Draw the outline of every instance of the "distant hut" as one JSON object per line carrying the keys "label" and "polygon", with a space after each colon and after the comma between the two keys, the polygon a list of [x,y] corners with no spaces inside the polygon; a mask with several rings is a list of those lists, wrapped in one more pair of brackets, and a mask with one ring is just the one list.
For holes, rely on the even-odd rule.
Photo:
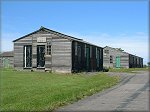
{"label": "distant hut", "polygon": [[13,51],[6,51],[8,52],[4,52],[0,54],[0,65],[1,69],[2,67],[7,68],[12,68],[14,64],[14,56]]}
{"label": "distant hut", "polygon": [[143,58],[136,56],[126,52],[120,48],[114,48],[107,46],[105,48],[104,46],[103,55],[104,53],[103,58],[103,66],[113,68],[142,68],[143,66]]}

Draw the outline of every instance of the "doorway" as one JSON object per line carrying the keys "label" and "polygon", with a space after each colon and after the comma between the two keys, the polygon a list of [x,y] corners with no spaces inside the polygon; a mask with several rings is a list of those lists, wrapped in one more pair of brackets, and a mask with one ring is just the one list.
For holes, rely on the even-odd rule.
{"label": "doorway", "polygon": [[32,46],[30,45],[25,45],[24,48],[24,52],[23,50],[24,57],[23,55],[24,59],[24,67],[32,67]]}
{"label": "doorway", "polygon": [[9,68],[10,64],[10,62],[8,58],[3,58],[3,67],[5,68]]}
{"label": "doorway", "polygon": [[86,47],[86,67],[87,71],[90,71],[90,48],[88,47]]}
{"label": "doorway", "polygon": [[45,53],[45,45],[38,45],[37,48],[37,67],[44,67],[45,65],[45,55],[44,57]]}
{"label": "doorway", "polygon": [[120,56],[117,56],[116,59],[116,68],[120,68]]}

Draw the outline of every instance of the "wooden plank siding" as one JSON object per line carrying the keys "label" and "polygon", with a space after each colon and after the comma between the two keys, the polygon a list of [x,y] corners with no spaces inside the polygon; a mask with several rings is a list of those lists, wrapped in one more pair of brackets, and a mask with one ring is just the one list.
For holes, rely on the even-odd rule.
{"label": "wooden plank siding", "polygon": [[[103,68],[103,48],[98,47],[84,43],[75,41],[73,41],[72,44],[72,71],[75,72],[85,71],[89,72],[90,71],[101,71]],[[99,67],[97,66],[96,51],[96,47],[99,51],[100,49],[100,56],[99,56],[100,58]],[[89,48],[90,50],[90,55],[89,64],[86,59],[86,57],[87,59],[86,54],[86,48]],[[82,47],[81,48],[81,59],[78,58],[80,58],[77,50],[78,46]],[[85,66],[88,64],[89,67]],[[79,61],[80,60],[82,61]]]}
{"label": "wooden plank siding", "polygon": [[[43,69],[38,67],[37,66],[37,46],[40,45],[44,45],[45,47],[45,52],[46,50],[46,48],[47,42],[49,37],[50,39],[51,34],[47,33],[49,32],[42,31],[41,31],[37,32],[37,33],[32,35],[32,69],[36,70],[37,69]],[[37,38],[41,38],[39,37],[46,37],[46,42],[39,42],[41,43],[37,42]],[[42,68],[46,70],[47,68],[47,63],[49,60],[47,58],[46,52],[45,53],[45,68]]]}
{"label": "wooden plank siding", "polygon": [[[119,56],[120,58],[120,67],[127,68],[129,68],[129,54],[127,53],[125,53],[115,49],[116,48],[106,47],[105,47],[103,51],[104,55],[102,56],[104,57],[103,62],[105,64],[102,64],[106,67],[110,67],[111,68],[116,67],[116,57]],[[110,57],[112,57],[112,62],[111,64]],[[107,50],[107,54],[106,52]]]}
{"label": "wooden plank siding", "polygon": [[52,40],[52,70],[56,72],[71,72],[72,65],[71,58],[71,50],[72,50],[71,48],[72,44],[70,40],[66,39],[62,39],[61,37],[53,37]]}
{"label": "wooden plank siding", "polygon": [[[31,69],[35,70],[39,69],[42,70],[49,70],[63,72],[71,72],[71,65],[72,67],[71,58],[71,41],[67,39],[64,39],[60,37],[49,33],[44,31],[40,31],[36,33],[21,39],[14,42],[14,67],[20,69],[26,69],[28,68],[24,68],[23,63],[24,63],[23,56],[23,49],[24,45],[32,45],[32,67],[27,69]],[[37,65],[37,45],[45,45],[45,67],[43,68],[38,68]],[[47,55],[47,42],[48,42],[50,41],[52,42],[51,53],[52,53],[51,55]],[[38,43],[37,40],[38,37],[46,37],[46,42],[42,42]]]}
{"label": "wooden plank siding", "polygon": [[[121,67],[124,68],[133,68],[142,67],[142,65],[143,61],[141,57],[136,56],[125,52],[123,51],[121,51],[117,49],[106,46],[104,49],[103,54],[104,52],[104,58],[103,60],[104,66],[114,68],[112,67],[116,67],[116,57],[119,56],[120,58],[120,69]],[[114,57],[113,58],[113,63],[110,63],[110,56]],[[108,51],[107,53],[105,52]]]}
{"label": "wooden plank siding", "polygon": [[23,49],[24,45],[32,45],[32,36],[28,36],[28,37],[22,39],[15,42],[14,43],[14,67],[17,69],[23,69],[23,62],[24,64],[23,57]]}
{"label": "wooden plank siding", "polygon": [[133,55],[130,54],[129,57],[130,63],[129,64],[130,68],[143,68],[143,58]]}
{"label": "wooden plank siding", "polygon": [[14,66],[14,57],[12,56],[3,56],[1,57],[0,58],[0,68],[13,68]]}
{"label": "wooden plank siding", "polygon": [[124,54],[120,56],[121,60],[120,58],[120,63],[121,67],[125,68],[129,68],[129,54]]}
{"label": "wooden plank siding", "polygon": [[[40,28],[40,29],[25,36],[20,38],[13,41],[14,43],[14,68],[22,70],[22,69],[31,70],[51,71],[56,72],[65,72],[70,73],[75,71],[79,72],[80,71],[99,71],[103,69],[103,48],[101,47],[96,46],[86,42],[81,39],[80,39],[62,34],[45,28]],[[31,59],[31,63],[28,67],[24,67],[24,50],[26,47],[24,48],[25,45],[31,45],[32,47],[32,55],[27,59],[29,59],[28,63],[30,63],[30,59]],[[50,43],[51,50],[51,54],[48,53],[48,51],[47,47]],[[87,48],[89,53],[88,58],[86,52]],[[41,37],[44,40],[40,40]],[[42,60],[41,62],[41,57],[39,56],[42,56]],[[42,52],[41,55],[40,54],[39,52]],[[43,45],[44,46],[46,47],[44,49]],[[30,52],[31,48],[28,52]],[[44,50],[44,55],[43,53]]]}

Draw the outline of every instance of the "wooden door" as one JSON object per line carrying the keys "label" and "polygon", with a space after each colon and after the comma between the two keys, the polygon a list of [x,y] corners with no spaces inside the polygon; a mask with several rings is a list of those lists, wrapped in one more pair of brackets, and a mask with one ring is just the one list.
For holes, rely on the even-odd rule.
{"label": "wooden door", "polygon": [[45,45],[38,45],[37,48],[37,67],[44,67],[45,65]]}
{"label": "wooden door", "polygon": [[117,56],[116,59],[116,68],[120,68],[120,56]]}

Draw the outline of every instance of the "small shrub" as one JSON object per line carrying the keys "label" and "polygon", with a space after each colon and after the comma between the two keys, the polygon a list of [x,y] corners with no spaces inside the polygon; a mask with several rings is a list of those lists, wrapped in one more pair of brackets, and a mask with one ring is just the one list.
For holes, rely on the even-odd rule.
{"label": "small shrub", "polygon": [[143,65],[143,68],[146,68],[147,66],[148,65]]}
{"label": "small shrub", "polygon": [[109,68],[105,67],[103,67],[103,72],[108,72],[109,70]]}

